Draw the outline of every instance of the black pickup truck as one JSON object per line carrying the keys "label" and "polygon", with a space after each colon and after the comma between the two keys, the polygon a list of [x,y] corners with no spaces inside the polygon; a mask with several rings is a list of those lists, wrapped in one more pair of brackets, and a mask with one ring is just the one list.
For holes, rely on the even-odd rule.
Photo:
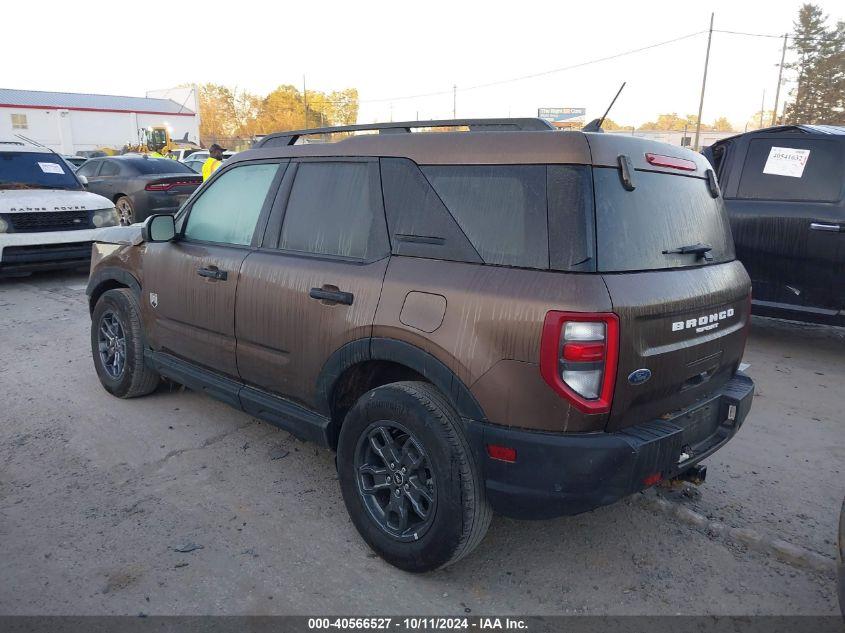
{"label": "black pickup truck", "polygon": [[703,152],[713,166],[720,183],[730,219],[737,255],[751,276],[753,287],[753,312],[760,315],[845,326],[845,174],[845,126],[795,125],[768,128],[724,139],[707,148]]}

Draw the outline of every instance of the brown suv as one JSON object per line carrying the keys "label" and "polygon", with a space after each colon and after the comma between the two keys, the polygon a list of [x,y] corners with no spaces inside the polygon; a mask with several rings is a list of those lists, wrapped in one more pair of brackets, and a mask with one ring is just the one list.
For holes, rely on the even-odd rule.
{"label": "brown suv", "polygon": [[[144,225],[110,229],[112,243],[95,244],[88,292],[92,317],[91,341],[96,370],[104,387],[119,398],[150,394],[164,376],[336,451],[340,485],[351,518],[367,543],[390,563],[411,571],[432,570],[460,559],[482,541],[493,511],[515,517],[540,518],[585,512],[671,477],[702,475],[698,463],[732,438],[750,410],[753,382],[739,371],[749,323],[750,281],[735,252],[716,178],[705,158],[684,149],[619,135],[554,131],[537,119],[510,119],[400,123],[275,134],[229,161],[193,195],[176,216],[151,216]],[[411,128],[458,127],[464,131],[422,133]],[[329,143],[297,143],[313,135]],[[379,134],[349,135],[364,128]]]}

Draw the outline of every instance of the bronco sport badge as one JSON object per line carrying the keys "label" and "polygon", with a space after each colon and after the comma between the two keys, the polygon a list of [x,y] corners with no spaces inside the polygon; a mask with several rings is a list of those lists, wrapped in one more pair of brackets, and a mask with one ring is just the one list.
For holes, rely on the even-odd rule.
{"label": "bronco sport badge", "polygon": [[690,329],[694,328],[697,333],[708,331],[717,328],[722,320],[734,316],[735,312],[734,308],[728,308],[728,309],[696,318],[691,318],[684,321],[672,322],[672,331],[680,331],[686,329]]}

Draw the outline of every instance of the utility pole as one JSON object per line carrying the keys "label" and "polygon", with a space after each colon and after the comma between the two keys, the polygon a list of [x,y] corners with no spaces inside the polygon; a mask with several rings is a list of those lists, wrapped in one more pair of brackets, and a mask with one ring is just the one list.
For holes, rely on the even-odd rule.
{"label": "utility pole", "polygon": [[765,94],[765,90],[764,88],[761,101],[760,120],[760,128],[761,130],[764,126],[763,120],[764,116],[764,110]]}
{"label": "utility pole", "polygon": [[303,75],[303,114],[304,118],[303,129],[308,129],[307,120],[308,122],[307,115],[307,95],[306,88],[305,75]]}
{"label": "utility pole", "polygon": [[781,88],[782,76],[785,59],[785,55],[787,47],[787,42],[788,34],[784,34],[781,61],[779,66],[779,70],[776,94],[774,102],[773,112],[771,124],[773,127],[777,124],[779,100],[779,96]]}
{"label": "utility pole", "polygon": [[699,152],[699,142],[701,122],[707,75],[709,62],[709,58],[713,29],[714,13],[711,13],[707,44],[705,61],[702,84],[695,136],[694,147],[694,151]]}
{"label": "utility pole", "polygon": [[456,119],[456,92],[457,88],[455,83],[453,86],[453,119]]}

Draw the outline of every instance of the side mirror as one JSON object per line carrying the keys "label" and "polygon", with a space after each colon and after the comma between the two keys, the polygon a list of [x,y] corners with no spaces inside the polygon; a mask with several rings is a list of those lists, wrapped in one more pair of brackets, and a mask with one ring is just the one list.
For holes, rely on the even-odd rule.
{"label": "side mirror", "polygon": [[169,214],[159,214],[148,217],[144,223],[142,230],[142,234],[144,242],[168,242],[173,240],[176,234],[174,217]]}
{"label": "side mirror", "polygon": [[88,185],[88,180],[86,176],[77,174],[77,177],[83,187],[87,187]]}

